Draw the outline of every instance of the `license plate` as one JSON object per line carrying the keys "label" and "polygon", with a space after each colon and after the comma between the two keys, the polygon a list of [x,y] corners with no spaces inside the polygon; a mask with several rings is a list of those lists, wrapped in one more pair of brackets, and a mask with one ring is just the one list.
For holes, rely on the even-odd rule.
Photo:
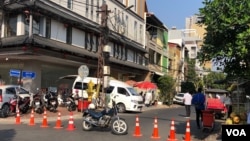
{"label": "license plate", "polygon": [[40,105],[40,102],[35,102],[35,105]]}

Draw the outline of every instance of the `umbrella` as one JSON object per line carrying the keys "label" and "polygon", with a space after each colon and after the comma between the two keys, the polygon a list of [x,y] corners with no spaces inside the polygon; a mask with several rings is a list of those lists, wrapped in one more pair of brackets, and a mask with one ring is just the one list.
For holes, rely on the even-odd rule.
{"label": "umbrella", "polygon": [[124,82],[131,86],[134,86],[137,82],[134,80],[126,80],[128,81]]}
{"label": "umbrella", "polygon": [[136,87],[143,89],[156,89],[157,88],[156,84],[153,83],[148,81],[141,81],[143,82],[139,82],[134,85]]}

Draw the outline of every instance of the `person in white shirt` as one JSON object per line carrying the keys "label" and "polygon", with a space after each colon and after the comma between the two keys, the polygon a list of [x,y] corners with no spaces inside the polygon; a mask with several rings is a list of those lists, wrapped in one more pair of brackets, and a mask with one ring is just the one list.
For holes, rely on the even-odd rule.
{"label": "person in white shirt", "polygon": [[183,98],[186,112],[186,118],[189,118],[191,113],[191,107],[192,95],[188,92],[184,94],[184,100]]}
{"label": "person in white shirt", "polygon": [[148,91],[145,96],[145,104],[148,108],[149,107],[152,100],[152,92],[150,91]]}

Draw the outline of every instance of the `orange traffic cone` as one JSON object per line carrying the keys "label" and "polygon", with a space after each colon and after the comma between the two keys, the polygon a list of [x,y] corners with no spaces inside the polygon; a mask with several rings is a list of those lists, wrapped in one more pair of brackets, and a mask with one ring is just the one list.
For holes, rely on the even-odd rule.
{"label": "orange traffic cone", "polygon": [[48,127],[47,117],[46,110],[45,108],[43,116],[43,121],[41,126],[39,127]]}
{"label": "orange traffic cone", "polygon": [[154,125],[153,132],[151,138],[157,139],[161,138],[159,137],[158,124],[157,119],[155,116]]}
{"label": "orange traffic cone", "polygon": [[33,126],[34,124],[35,126],[34,117],[34,110],[32,109],[30,117],[30,121],[29,125]]}
{"label": "orange traffic cone", "polygon": [[58,115],[55,127],[53,128],[58,128],[56,129],[62,128],[61,121],[61,114],[62,113],[58,112]]}
{"label": "orange traffic cone", "polygon": [[137,136],[138,137],[142,136],[141,132],[140,131],[139,121],[139,117],[137,115],[136,117],[136,121],[135,130],[133,136]]}
{"label": "orange traffic cone", "polygon": [[191,141],[190,132],[190,123],[188,119],[186,126],[186,133],[184,138],[183,136],[184,141]]}
{"label": "orange traffic cone", "polygon": [[172,120],[171,123],[170,131],[170,135],[168,137],[167,141],[177,141],[177,139],[175,137],[175,129],[174,120]]}
{"label": "orange traffic cone", "polygon": [[70,118],[68,123],[68,127],[67,130],[75,130],[75,127],[73,118],[73,114],[74,113],[70,112]]}
{"label": "orange traffic cone", "polygon": [[21,124],[20,116],[19,109],[17,107],[16,116],[16,124]]}

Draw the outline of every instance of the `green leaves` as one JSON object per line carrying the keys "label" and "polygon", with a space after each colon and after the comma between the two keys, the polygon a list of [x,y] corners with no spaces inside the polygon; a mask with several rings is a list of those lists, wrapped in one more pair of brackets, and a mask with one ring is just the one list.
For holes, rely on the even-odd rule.
{"label": "green leaves", "polygon": [[160,90],[160,95],[159,93],[160,100],[164,102],[168,100],[169,102],[173,97],[173,96],[175,89],[174,91],[175,87],[175,81],[171,76],[165,75],[160,77],[159,78],[157,82],[158,86],[158,87]]}
{"label": "green leaves", "polygon": [[225,65],[224,71],[228,74],[238,76],[246,75],[250,76],[250,69],[248,65],[245,65],[243,69],[242,66],[239,66],[240,62],[244,61],[249,63],[250,59],[248,59],[250,55],[250,31],[249,27],[250,23],[250,0],[203,0],[204,7],[200,9],[200,13],[203,17],[203,19],[200,23],[206,26],[206,31],[207,31],[201,51],[198,55],[199,60],[203,62],[207,60],[212,60],[210,59],[216,58],[215,60],[219,61],[223,61]]}

